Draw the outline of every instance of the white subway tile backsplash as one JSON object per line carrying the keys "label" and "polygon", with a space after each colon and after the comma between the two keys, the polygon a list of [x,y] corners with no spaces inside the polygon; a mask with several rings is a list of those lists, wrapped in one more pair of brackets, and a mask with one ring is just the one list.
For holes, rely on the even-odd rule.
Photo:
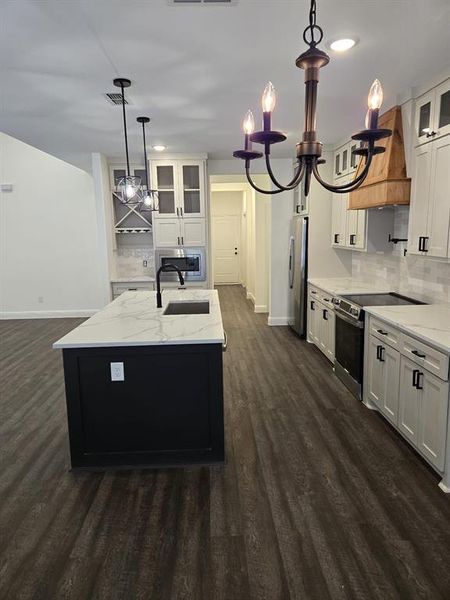
{"label": "white subway tile backsplash", "polygon": [[[392,290],[405,295],[409,295],[430,302],[450,302],[450,263],[419,256],[410,255],[404,256],[404,252],[407,242],[400,242],[393,247],[392,254],[384,255],[352,252],[352,276],[370,282],[384,286],[388,285]],[[395,208],[394,223],[394,237],[401,238],[408,238],[408,230],[409,206],[400,206]]]}
{"label": "white subway tile backsplash", "polygon": [[[115,257],[116,275],[119,277],[135,277],[144,275],[147,276],[155,276],[154,259],[154,255],[153,248],[146,247],[146,248],[129,247],[127,248],[118,248],[115,252]],[[144,261],[147,261],[147,267],[144,267]]]}

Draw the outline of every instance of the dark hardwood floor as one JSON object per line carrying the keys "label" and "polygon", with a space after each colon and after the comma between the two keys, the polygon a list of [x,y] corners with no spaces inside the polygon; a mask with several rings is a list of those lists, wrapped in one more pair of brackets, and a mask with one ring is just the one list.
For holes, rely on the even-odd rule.
{"label": "dark hardwood floor", "polygon": [[76,474],[68,472],[68,451],[61,353],[51,350],[51,343],[81,321],[71,320],[1,321],[0,406],[1,463],[0,468],[0,600],[67,600],[203,600],[450,599],[450,498],[437,489],[438,478],[381,418],[358,403],[334,376],[324,356],[283,327],[268,328],[265,315],[253,315],[240,287],[222,287],[219,294],[230,347],[224,356],[227,463],[225,467]]}

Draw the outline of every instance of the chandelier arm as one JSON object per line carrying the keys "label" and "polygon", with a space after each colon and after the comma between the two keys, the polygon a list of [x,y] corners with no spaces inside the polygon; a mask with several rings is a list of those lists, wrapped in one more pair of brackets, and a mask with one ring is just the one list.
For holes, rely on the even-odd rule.
{"label": "chandelier arm", "polygon": [[273,195],[278,194],[283,192],[284,190],[280,189],[276,190],[264,190],[260,188],[252,181],[250,173],[250,169],[249,162],[251,161],[246,161],[245,167],[246,177],[248,182],[254,190],[260,193],[268,195]]}
{"label": "chandelier arm", "polygon": [[347,193],[353,191],[358,188],[361,184],[366,178],[368,174],[371,160],[368,160],[365,166],[363,171],[358,178],[348,183],[341,186],[336,186],[326,183],[321,177],[318,171],[317,165],[315,162],[313,165],[313,172],[315,177],[320,184],[326,189],[334,193]]}
{"label": "chandelier arm", "polygon": [[334,186],[325,182],[321,177],[318,170],[317,162],[315,161],[313,164],[313,172],[315,177],[320,184],[328,190],[337,193],[344,193],[352,191],[358,187],[366,178],[368,174],[371,164],[373,156],[373,152],[369,152],[366,161],[364,168],[360,175],[351,181],[346,184],[339,186]]}
{"label": "chandelier arm", "polygon": [[299,159],[299,163],[295,171],[293,179],[285,186],[284,186],[278,182],[273,172],[270,162],[270,155],[266,153],[265,157],[266,167],[270,178],[275,186],[276,186],[282,191],[290,191],[296,188],[301,180],[302,180],[305,168],[305,164],[300,157]]}

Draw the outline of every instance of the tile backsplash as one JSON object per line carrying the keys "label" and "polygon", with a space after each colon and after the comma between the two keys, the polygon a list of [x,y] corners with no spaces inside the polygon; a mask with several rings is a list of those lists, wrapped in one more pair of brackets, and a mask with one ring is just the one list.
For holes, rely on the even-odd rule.
{"label": "tile backsplash", "polygon": [[[141,248],[135,247],[130,247],[128,248],[118,248],[114,253],[116,272],[117,277],[135,277],[144,275],[147,276],[155,276],[154,259],[154,253],[153,248],[145,247]],[[147,261],[147,267],[144,267],[144,261]]]}
{"label": "tile backsplash", "polygon": [[[400,242],[394,245],[392,255],[372,254],[356,252],[352,252],[352,277],[389,287],[394,291],[430,302],[450,302],[450,263],[439,261],[424,257],[411,255],[403,256],[403,252],[407,244]],[[394,226],[394,237],[407,238],[408,232],[408,223],[409,207],[397,207],[395,211]]]}

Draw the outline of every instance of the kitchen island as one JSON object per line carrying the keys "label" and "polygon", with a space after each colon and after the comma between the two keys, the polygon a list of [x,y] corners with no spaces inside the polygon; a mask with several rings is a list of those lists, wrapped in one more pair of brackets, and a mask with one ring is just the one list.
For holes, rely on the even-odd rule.
{"label": "kitchen island", "polygon": [[156,308],[156,292],[142,291],[126,292],[54,344],[54,348],[63,350],[63,355],[71,460],[72,469],[165,467],[198,464],[216,464],[224,461],[222,354],[225,340],[217,290],[164,290],[162,308]]}

